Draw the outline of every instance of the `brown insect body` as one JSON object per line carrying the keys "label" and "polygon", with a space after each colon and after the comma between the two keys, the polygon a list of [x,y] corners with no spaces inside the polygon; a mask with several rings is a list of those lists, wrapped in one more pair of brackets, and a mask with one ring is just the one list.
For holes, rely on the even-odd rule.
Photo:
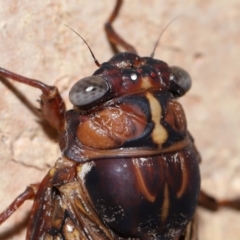
{"label": "brown insect body", "polygon": [[148,57],[142,58],[135,54],[126,52],[117,54],[107,62],[102,64],[98,70],[91,76],[83,79],[76,83],[70,92],[70,100],[75,108],[66,112],[64,104],[58,92],[57,88],[48,86],[38,81],[27,79],[4,70],[1,73],[33,86],[38,87],[44,92],[41,98],[42,113],[52,126],[59,130],[60,138],[60,146],[63,156],[50,171],[38,187],[32,211],[26,239],[116,239],[120,238],[161,239],[171,239],[179,237],[193,217],[200,189],[199,158],[187,129],[185,116],[182,108],[175,98],[187,92],[188,88],[179,84],[178,71],[175,67],[171,68],[164,62]]}
{"label": "brown insect body", "polygon": [[[177,84],[176,68],[169,68],[166,63],[150,58],[141,58],[133,53],[120,53],[105,63],[91,76],[77,82],[70,92],[70,99],[75,106],[73,110],[66,111],[65,122],[61,122],[62,111],[58,111],[58,105],[64,110],[64,106],[58,94],[53,100],[51,96],[58,93],[56,89],[44,86],[43,92],[49,89],[50,97],[43,95],[41,99],[42,108],[55,110],[49,115],[60,134],[60,145],[63,155],[38,187],[33,207],[27,235],[27,239],[51,239],[56,237],[71,239],[117,239],[122,237],[126,238],[155,239],[171,239],[177,237],[185,230],[186,226],[193,217],[200,189],[199,158],[187,129],[185,115],[179,103],[175,100],[176,96],[183,94],[184,88]],[[78,96],[80,91],[86,91],[83,98]]]}
{"label": "brown insect body", "polygon": [[[105,79],[109,85],[110,94],[106,93],[108,101],[95,105],[89,109],[85,108],[82,115],[81,109],[71,110],[66,113],[67,129],[62,138],[64,143],[62,149],[65,156],[74,161],[81,162],[79,166],[83,170],[79,173],[82,179],[82,184],[89,197],[91,203],[103,222],[114,232],[123,237],[136,237],[146,239],[151,237],[170,238],[178,236],[191,219],[194,213],[200,188],[200,179],[198,165],[198,154],[193,147],[192,141],[187,133],[185,115],[180,105],[169,91],[171,83],[169,79],[173,76],[169,67],[164,62],[148,58],[141,58],[135,54],[121,53],[102,65],[93,75]],[[156,115],[153,111],[157,111]]]}
{"label": "brown insect body", "polygon": [[199,156],[187,127],[184,111],[176,99],[182,96],[190,89],[191,83],[190,76],[182,69],[178,67],[169,67],[165,62],[148,57],[139,57],[133,47],[128,44],[116,34],[111,25],[120,9],[121,1],[119,0],[105,27],[110,43],[122,45],[128,52],[117,54],[107,62],[100,65],[93,75],[82,79],[75,84],[70,91],[69,98],[73,105],[73,109],[66,112],[64,103],[56,87],[47,85],[34,79],[29,79],[0,68],[0,75],[29,85],[38,88],[42,91],[41,101],[41,109],[44,117],[59,133],[59,143],[62,155],[40,184],[30,185],[0,216],[0,223],[4,222],[25,200],[35,198],[27,231],[27,240],[42,239],[48,240],[67,239],[81,239],[85,240],[96,239],[105,239],[197,240],[194,215],[197,202],[212,210],[216,210],[221,206],[227,206],[236,209],[240,209],[240,201],[217,201],[200,191]]}

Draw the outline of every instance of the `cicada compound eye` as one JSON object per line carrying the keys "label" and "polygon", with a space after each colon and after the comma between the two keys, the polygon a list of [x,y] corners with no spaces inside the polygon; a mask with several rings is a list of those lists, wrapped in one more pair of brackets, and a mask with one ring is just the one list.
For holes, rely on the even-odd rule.
{"label": "cicada compound eye", "polygon": [[99,100],[108,92],[109,88],[109,86],[105,79],[101,77],[97,76],[89,76],[91,77],[86,77],[80,80],[74,84],[69,93],[69,99],[72,104],[77,107],[81,107],[90,104]]}
{"label": "cicada compound eye", "polygon": [[191,87],[192,81],[190,75],[185,70],[181,68],[176,66],[172,66],[171,69],[172,73],[171,82],[170,90],[173,94],[175,97],[179,97],[185,94]]}

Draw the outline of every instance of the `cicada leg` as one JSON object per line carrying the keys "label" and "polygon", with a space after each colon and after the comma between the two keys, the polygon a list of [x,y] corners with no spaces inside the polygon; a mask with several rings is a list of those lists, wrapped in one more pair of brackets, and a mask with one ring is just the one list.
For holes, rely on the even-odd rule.
{"label": "cicada leg", "polygon": [[114,52],[116,53],[118,52],[117,45],[119,45],[123,47],[127,52],[133,53],[137,53],[134,47],[129,44],[118,35],[115,31],[112,26],[112,24],[116,18],[118,14],[121,7],[123,1],[121,0],[117,0],[115,7],[109,18],[105,24],[105,31],[107,35],[108,40]]}
{"label": "cicada leg", "polygon": [[17,197],[1,214],[0,212],[0,225],[8,219],[26,200],[32,200],[34,199],[38,189],[39,185],[40,184],[32,184],[26,188],[26,190]]}
{"label": "cicada leg", "polygon": [[54,128],[59,131],[63,131],[65,126],[64,127],[65,121],[65,110],[66,112],[65,104],[56,86],[49,86],[45,84],[40,81],[28,78],[22,76],[9,71],[2,68],[0,68],[0,76],[14,80],[28,85],[39,89],[43,92],[40,98],[41,111],[43,116],[49,123]]}
{"label": "cicada leg", "polygon": [[230,199],[218,200],[215,198],[209,195],[202,191],[201,191],[199,196],[199,200],[198,204],[203,207],[207,209],[212,211],[216,211],[221,208],[224,207],[233,209],[238,210],[240,210],[240,199]]}

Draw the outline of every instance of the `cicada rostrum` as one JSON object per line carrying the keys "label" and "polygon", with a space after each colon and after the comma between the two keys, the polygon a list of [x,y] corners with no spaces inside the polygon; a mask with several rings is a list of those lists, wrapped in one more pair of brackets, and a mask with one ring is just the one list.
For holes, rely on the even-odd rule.
{"label": "cicada rostrum", "polygon": [[223,206],[240,210],[240,200],[216,200],[200,190],[200,176],[199,165],[201,161],[200,156],[194,144],[193,138],[188,130],[184,111],[178,100],[191,88],[191,79],[188,73],[180,67],[170,66],[163,61],[154,58],[154,53],[147,57],[140,57],[135,48],[118,35],[112,25],[121,7],[122,1],[118,0],[112,13],[106,23],[105,28],[108,39],[115,52],[120,45],[126,52],[118,52],[106,62],[99,64],[89,47],[98,68],[90,75],[83,77],[73,85],[69,93],[69,100],[73,106],[71,110],[67,110],[57,87],[48,85],[40,81],[24,77],[4,69],[0,68],[1,77],[11,79],[41,90],[40,105],[42,117],[59,133],[59,144],[62,154],[40,183],[29,185],[0,216],[0,223],[3,222],[27,200],[34,199],[28,225],[26,239],[50,239],[113,240],[118,239],[167,240],[197,240],[196,205],[201,205],[211,210],[216,210]]}

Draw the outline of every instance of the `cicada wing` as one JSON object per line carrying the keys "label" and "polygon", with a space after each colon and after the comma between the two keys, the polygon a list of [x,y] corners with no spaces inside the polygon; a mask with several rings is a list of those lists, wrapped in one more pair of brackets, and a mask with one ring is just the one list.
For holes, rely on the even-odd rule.
{"label": "cicada wing", "polygon": [[111,240],[115,239],[111,231],[107,229],[93,208],[86,192],[84,189],[84,185],[75,175],[76,164],[66,159],[60,159],[56,163],[55,167],[52,168],[43,180],[40,185],[33,204],[32,210],[27,232],[26,240],[34,240],[38,239],[45,240]]}
{"label": "cicada wing", "polygon": [[[77,226],[79,230],[86,237],[82,239],[101,240],[112,240],[116,239],[113,234],[104,224],[97,214],[90,201],[88,195],[79,181],[75,181],[64,185],[59,188],[60,193],[61,191],[61,196],[63,200],[65,205],[67,208],[68,214],[71,219]],[[71,239],[73,238],[66,238],[70,236],[70,233],[65,233],[65,238]]]}
{"label": "cicada wing", "polygon": [[198,240],[198,226],[197,215],[196,212],[191,222],[188,224],[184,233],[180,238],[179,240]]}
{"label": "cicada wing", "polygon": [[48,173],[41,183],[35,198],[28,227],[27,232],[26,240],[34,240],[38,239],[45,240],[59,240],[63,239],[68,240],[88,240],[90,239],[85,233],[82,228],[75,219],[73,211],[69,207],[69,203],[64,199],[66,199],[59,189],[63,185],[69,181],[74,181],[75,165],[69,164],[69,161],[64,159],[60,159],[52,169]]}

